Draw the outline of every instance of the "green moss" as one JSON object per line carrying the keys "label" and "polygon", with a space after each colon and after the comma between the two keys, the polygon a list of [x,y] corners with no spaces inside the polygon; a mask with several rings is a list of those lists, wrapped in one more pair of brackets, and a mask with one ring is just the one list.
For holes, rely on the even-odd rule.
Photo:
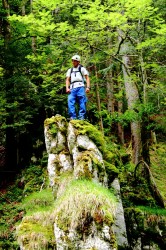
{"label": "green moss", "polygon": [[104,163],[106,171],[108,178],[108,185],[111,184],[115,177],[116,178],[118,176],[119,172],[119,170],[112,164],[106,161],[104,161]]}
{"label": "green moss", "polygon": [[[119,164],[119,161],[117,160],[116,145],[115,145],[108,143],[106,144],[105,138],[104,138],[103,134],[99,131],[91,124],[85,121],[73,120],[71,122],[75,129],[76,129],[76,133],[77,135],[82,134],[82,135],[86,134],[96,145],[102,153],[103,155],[105,165],[108,176],[110,182],[117,176],[119,172],[117,168],[112,164],[110,163],[115,163]],[[99,163],[97,159],[94,159],[94,156],[90,154],[86,153],[87,154],[87,158],[90,156],[93,162],[93,166],[97,165],[96,166],[101,177],[102,179],[102,172],[103,174],[103,178],[105,174],[104,172],[105,172],[101,163]]]}
{"label": "green moss", "polygon": [[50,124],[49,127],[49,132],[52,136],[56,137],[57,133],[58,133],[58,129],[56,124]]}
{"label": "green moss", "polygon": [[53,228],[53,224],[47,221],[49,217],[49,213],[43,214],[44,213],[39,214],[39,213],[35,215],[37,216],[29,216],[25,217],[23,221],[20,225],[17,230],[17,233],[18,241],[24,245],[24,246],[27,250],[36,249],[52,249],[51,247],[55,246],[55,240]]}
{"label": "green moss", "polygon": [[[78,162],[77,167],[77,173],[78,171],[77,177],[82,178],[86,178],[90,180],[94,177],[93,174],[95,169],[96,169],[98,174],[99,180],[101,183],[102,181],[103,183],[106,172],[105,166],[94,156],[93,151],[85,151],[81,153],[77,159]],[[93,167],[91,168],[93,169],[89,169],[89,166]]]}
{"label": "green moss", "polygon": [[56,176],[59,176],[60,174],[60,170],[62,169],[62,165],[61,165],[59,160],[59,156],[56,156],[56,157],[53,162],[52,164],[57,167],[55,167]]}
{"label": "green moss", "polygon": [[[49,128],[50,135],[51,134],[55,136],[57,133],[57,131],[61,131],[62,133],[66,133],[67,129],[67,123],[66,118],[60,115],[57,115],[50,118],[47,118],[44,122],[44,126],[48,126]],[[59,124],[64,124],[63,126],[59,126]]]}
{"label": "green moss", "polygon": [[105,148],[105,141],[102,133],[91,124],[86,121],[74,120],[72,120],[71,123],[77,131],[76,132],[77,135],[84,135],[86,134],[96,145],[101,151],[102,152],[104,152]]}
{"label": "green moss", "polygon": [[111,232],[111,236],[110,234],[111,238],[111,240],[110,241],[112,249],[119,249],[117,245],[116,237],[114,233],[115,232]]}
{"label": "green moss", "polygon": [[56,145],[55,147],[51,147],[50,153],[53,154],[59,154],[63,149],[64,151],[64,145],[62,144],[58,144],[58,146]]}
{"label": "green moss", "polygon": [[105,149],[104,155],[104,159],[109,162],[111,163],[115,161],[115,157],[116,157],[115,153],[114,153],[110,151],[106,151]]}
{"label": "green moss", "polygon": [[56,122],[61,122],[62,124],[62,122],[66,123],[66,118],[60,115],[55,115],[57,116],[52,116],[51,118],[47,118],[44,122],[45,127],[46,126]]}
{"label": "green moss", "polygon": [[[82,178],[86,178],[90,180],[91,180],[93,176],[92,175],[93,170],[91,170],[89,169],[89,165],[93,164],[93,160],[91,159],[93,159],[92,154],[88,151],[83,152],[81,155],[80,154],[77,158],[77,177]],[[95,159],[94,160],[95,162]]]}
{"label": "green moss", "polygon": [[17,226],[17,232],[18,242],[24,243],[23,244],[25,248],[26,246],[26,249],[37,249],[36,246],[39,249],[47,249],[48,246],[53,246],[55,243],[54,235],[53,230],[53,224],[51,221],[50,216],[51,212],[53,209],[54,200],[53,195],[51,189],[45,189],[47,190],[43,190],[40,192],[35,192],[30,195],[24,199],[24,200],[21,207],[26,211],[26,215],[19,226]]}

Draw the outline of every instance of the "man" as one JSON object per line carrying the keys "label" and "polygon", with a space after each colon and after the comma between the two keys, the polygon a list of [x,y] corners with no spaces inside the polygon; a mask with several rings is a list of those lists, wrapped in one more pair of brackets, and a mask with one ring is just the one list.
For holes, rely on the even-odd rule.
{"label": "man", "polygon": [[[89,74],[87,70],[81,65],[80,64],[80,56],[78,55],[74,55],[72,58],[72,60],[73,68],[71,68],[67,71],[66,78],[66,93],[68,93],[69,94],[68,99],[68,108],[70,119],[77,119],[75,105],[77,101],[79,105],[78,119],[83,120],[84,120],[86,112],[86,93],[89,93],[90,89],[90,83]],[[84,81],[84,77],[86,80],[86,90],[85,88]]]}

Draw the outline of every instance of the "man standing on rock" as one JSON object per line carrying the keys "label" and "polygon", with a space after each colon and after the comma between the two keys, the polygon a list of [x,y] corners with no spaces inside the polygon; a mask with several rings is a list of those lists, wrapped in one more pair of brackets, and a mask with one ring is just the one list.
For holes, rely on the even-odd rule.
{"label": "man standing on rock", "polygon": [[[72,68],[68,69],[66,76],[66,93],[68,93],[69,94],[68,99],[68,108],[70,119],[77,119],[76,111],[75,107],[76,101],[79,105],[79,107],[78,118],[79,120],[83,120],[85,119],[86,109],[86,93],[89,93],[90,89],[90,83],[89,74],[85,67],[83,67],[80,63],[80,56],[75,54],[72,58],[72,62],[73,66]],[[86,80],[86,90],[85,87],[85,78]]]}

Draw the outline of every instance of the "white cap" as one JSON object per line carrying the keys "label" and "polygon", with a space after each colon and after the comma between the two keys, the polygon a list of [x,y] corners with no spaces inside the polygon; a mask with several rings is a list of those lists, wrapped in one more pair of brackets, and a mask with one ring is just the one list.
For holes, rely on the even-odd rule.
{"label": "white cap", "polygon": [[80,56],[78,55],[74,55],[72,58],[72,60],[75,60],[80,62]]}

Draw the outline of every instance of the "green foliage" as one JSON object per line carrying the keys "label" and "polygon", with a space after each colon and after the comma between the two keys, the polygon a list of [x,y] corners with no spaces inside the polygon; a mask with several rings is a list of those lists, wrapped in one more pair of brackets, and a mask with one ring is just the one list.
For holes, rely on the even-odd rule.
{"label": "green foliage", "polygon": [[35,191],[39,191],[42,185],[44,184],[45,188],[48,184],[48,179],[46,169],[45,169],[40,166],[35,166],[32,165],[26,170],[22,172],[22,179],[24,183],[24,189],[23,191],[24,195],[28,195],[28,194],[33,192]]}
{"label": "green foliage", "polygon": [[23,214],[22,210],[18,205],[16,202],[11,203],[7,203],[6,201],[6,205],[3,201],[0,206],[1,215],[0,226],[0,249],[18,249],[18,244],[16,243],[15,234],[15,224],[18,220],[22,219]]}
{"label": "green foliage", "polygon": [[137,207],[143,212],[147,214],[150,214],[154,215],[152,214],[162,216],[166,216],[166,210],[164,209],[156,208],[141,206]]}
{"label": "green foliage", "polygon": [[104,163],[107,175],[108,175],[108,185],[110,185],[114,179],[115,178],[118,176],[119,172],[119,171],[115,166],[115,165],[108,163],[110,162],[104,161]]}
{"label": "green foliage", "polygon": [[[11,11],[11,15],[8,19],[11,27],[11,40],[6,51],[4,50],[3,37],[1,38],[0,46],[3,53],[0,61],[1,95],[3,99],[0,106],[1,125],[5,129],[11,125],[17,134],[24,133],[29,129],[29,125],[35,123],[34,118],[38,117],[41,109],[45,112],[46,118],[56,113],[67,116],[66,112],[67,98],[64,94],[65,76],[66,71],[71,65],[71,56],[75,53],[79,53],[82,58],[82,64],[89,67],[90,66],[92,92],[89,96],[88,111],[94,115],[95,119],[91,118],[95,124],[102,114],[107,133],[109,134],[111,127],[119,122],[122,126],[126,128],[130,122],[141,119],[141,113],[137,114],[138,106],[135,111],[128,111],[124,106],[122,114],[116,112],[110,115],[107,111],[106,88],[106,82],[111,71],[113,73],[114,89],[114,93],[115,102],[122,101],[125,103],[123,92],[123,86],[120,90],[116,81],[123,83],[122,75],[119,71],[120,67],[120,60],[118,38],[119,34],[116,30],[120,30],[123,32],[122,36],[128,44],[131,50],[132,63],[131,68],[133,81],[137,84],[141,98],[143,90],[143,85],[141,67],[141,63],[136,59],[142,56],[148,77],[147,95],[148,97],[147,107],[153,107],[153,114],[158,104],[158,99],[155,91],[162,92],[164,85],[164,59],[165,27],[161,2],[153,3],[153,1],[121,1],[119,3],[107,1],[86,1],[82,2],[56,1],[35,0],[31,7],[28,2],[16,1],[9,2]],[[102,107],[102,113],[98,114],[95,95],[96,81],[99,81],[99,90]],[[14,93],[14,97],[11,96],[6,99],[6,82],[6,78],[15,84],[7,91]],[[164,105],[164,96],[160,95],[160,107],[158,112],[161,112]],[[14,116],[12,124],[6,124],[6,118],[9,116]],[[20,9],[25,4],[26,16],[20,15]],[[35,40],[35,52],[32,46],[32,36]],[[165,123],[159,128],[163,131],[165,127]],[[5,10],[1,8],[2,16],[4,16]],[[97,77],[94,71],[94,65],[96,65]],[[108,124],[112,125],[107,128]]]}

